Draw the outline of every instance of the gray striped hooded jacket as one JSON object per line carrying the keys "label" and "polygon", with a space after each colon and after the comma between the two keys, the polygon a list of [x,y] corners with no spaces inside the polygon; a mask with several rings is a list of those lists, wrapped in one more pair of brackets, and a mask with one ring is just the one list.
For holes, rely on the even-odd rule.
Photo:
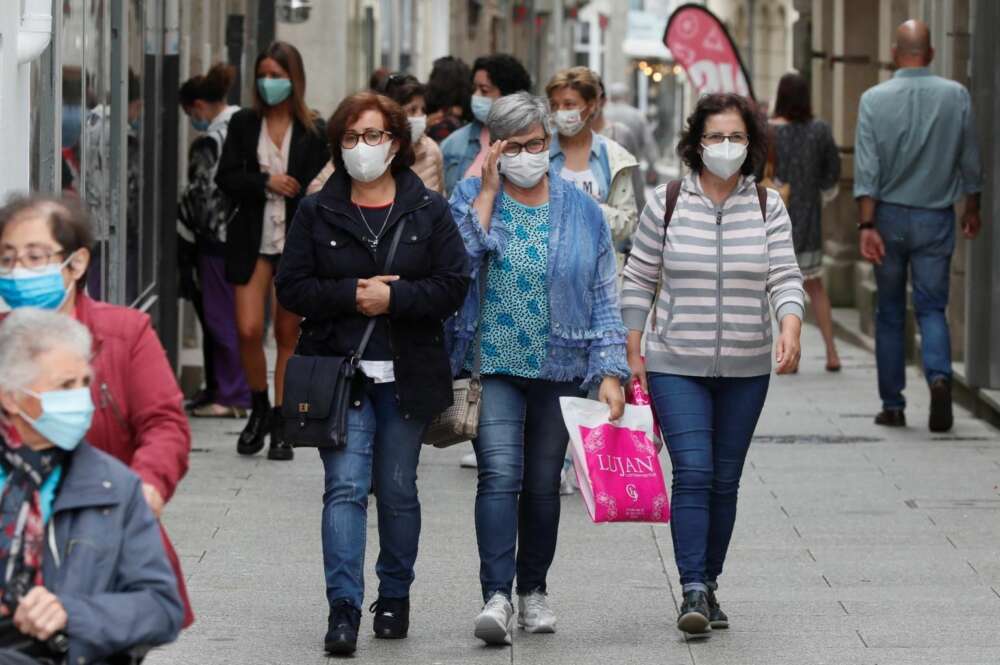
{"label": "gray striped hooded jacket", "polygon": [[[774,308],[778,320],[787,315],[803,316],[805,295],[793,248],[789,215],[777,191],[767,190],[766,220],[762,216],[753,177],[742,177],[734,192],[718,207],[705,195],[696,176],[686,176],[663,243],[666,185],[660,185],[643,211],[625,271],[622,304],[624,324],[631,330],[646,330],[646,366],[648,371],[707,377],[747,377],[771,373],[772,326],[770,308]],[[654,317],[648,315],[662,277]]]}

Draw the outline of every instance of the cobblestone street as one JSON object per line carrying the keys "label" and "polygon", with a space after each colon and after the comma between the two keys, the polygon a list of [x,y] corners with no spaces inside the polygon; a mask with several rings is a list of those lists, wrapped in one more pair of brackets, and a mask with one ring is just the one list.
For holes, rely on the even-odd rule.
{"label": "cobblestone street", "polygon": [[[555,636],[516,634],[513,649],[484,648],[472,635],[472,620],[480,607],[477,557],[472,516],[476,472],[458,467],[467,445],[444,451],[425,449],[421,465],[423,528],[409,639],[392,643],[371,638],[370,614],[365,613],[356,661],[383,664],[448,664],[497,663],[600,665],[623,663],[639,665],[861,665],[983,665],[1000,662],[1000,441],[997,431],[958,408],[953,432],[940,437],[926,430],[927,390],[915,370],[909,373],[908,429],[878,429],[871,423],[878,406],[873,356],[858,347],[842,346],[843,373],[824,373],[821,339],[809,325],[803,332],[804,359],[799,375],[772,378],[770,394],[744,474],[736,532],[719,595],[733,626],[702,642],[687,642],[673,629],[679,592],[668,527],[591,525],[579,496],[564,497],[559,550],[549,579],[550,599],[560,619]],[[316,451],[300,450],[290,465],[236,456],[234,443],[242,421],[196,420],[191,470],[165,514],[165,523],[182,557],[197,621],[174,645],[150,655],[148,665],[301,664],[326,662],[321,646],[327,617],[319,541],[322,471]],[[374,515],[369,515],[368,601],[374,600],[374,561],[378,545]]]}

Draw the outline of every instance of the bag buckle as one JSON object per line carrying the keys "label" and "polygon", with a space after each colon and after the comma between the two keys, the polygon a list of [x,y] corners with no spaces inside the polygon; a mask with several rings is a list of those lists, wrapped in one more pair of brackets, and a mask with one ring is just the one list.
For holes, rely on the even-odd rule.
{"label": "bag buckle", "polygon": [[309,412],[310,407],[309,403],[305,402],[303,403],[299,403],[298,406],[298,412],[304,414]]}

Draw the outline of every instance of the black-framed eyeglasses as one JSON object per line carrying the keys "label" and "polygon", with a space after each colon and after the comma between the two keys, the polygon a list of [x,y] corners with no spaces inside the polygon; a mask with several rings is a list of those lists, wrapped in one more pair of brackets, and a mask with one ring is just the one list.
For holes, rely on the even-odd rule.
{"label": "black-framed eyeglasses", "polygon": [[735,132],[728,135],[717,132],[703,134],[703,138],[704,144],[711,145],[715,145],[723,143],[727,139],[732,143],[745,145],[749,143],[749,138],[748,134],[741,132]]}
{"label": "black-framed eyeglasses", "polygon": [[19,262],[27,271],[40,272],[48,266],[54,256],[62,256],[66,253],[62,250],[56,250],[43,246],[29,246],[24,253],[18,253],[16,249],[10,248],[0,251],[0,274],[4,275],[12,273]]}
{"label": "black-framed eyeglasses", "polygon": [[514,157],[520,154],[523,149],[530,154],[538,154],[547,149],[546,139],[533,139],[525,143],[521,143],[508,141],[503,149],[502,154],[508,157]]}
{"label": "black-framed eyeglasses", "polygon": [[387,136],[390,141],[394,135],[391,132],[373,128],[367,128],[361,133],[350,131],[345,132],[341,139],[340,146],[345,149],[353,149],[358,143],[360,138],[366,144],[370,146],[377,146],[385,141]]}

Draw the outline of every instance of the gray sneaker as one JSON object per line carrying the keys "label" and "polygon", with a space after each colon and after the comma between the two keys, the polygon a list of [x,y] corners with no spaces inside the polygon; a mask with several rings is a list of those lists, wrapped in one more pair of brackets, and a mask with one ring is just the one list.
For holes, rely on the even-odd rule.
{"label": "gray sneaker", "polygon": [[514,610],[510,601],[502,592],[495,592],[487,602],[475,620],[474,636],[489,645],[512,645],[512,640],[511,634],[514,622]]}
{"label": "gray sneaker", "polygon": [[548,604],[546,593],[536,590],[526,595],[519,595],[518,625],[528,633],[554,633],[556,629],[556,616]]}

